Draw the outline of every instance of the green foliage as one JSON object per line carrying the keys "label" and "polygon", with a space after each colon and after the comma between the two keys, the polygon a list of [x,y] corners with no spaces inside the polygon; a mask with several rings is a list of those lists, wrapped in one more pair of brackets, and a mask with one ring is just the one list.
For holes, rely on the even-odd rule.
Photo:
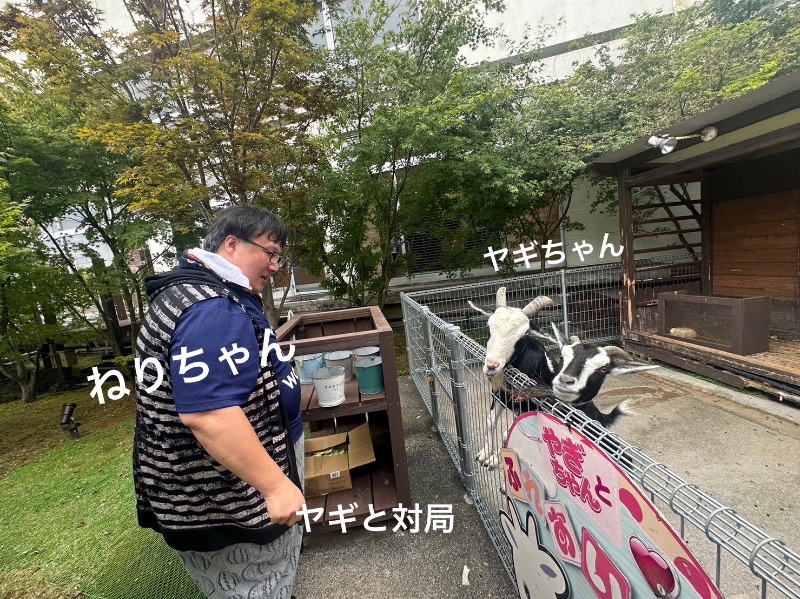
{"label": "green foliage", "polygon": [[288,195],[296,202],[318,157],[317,147],[309,132],[309,125],[325,114],[328,101],[323,78],[314,75],[322,71],[321,54],[311,46],[306,33],[317,15],[313,5],[282,0],[259,0],[246,4],[224,0],[206,8],[205,20],[195,24],[155,13],[156,3],[132,4],[137,30],[123,40],[121,83],[137,89],[136,99],[127,100],[127,106],[114,105],[80,133],[87,138],[100,140],[111,149],[136,157],[136,162],[120,175],[118,196],[128,199],[131,209],[171,220],[181,228],[192,228],[192,219],[208,223],[215,204],[250,203],[264,205],[284,215],[283,204]]}
{"label": "green foliage", "polygon": [[[55,308],[42,310],[48,315],[48,325],[67,332],[79,326],[104,330],[118,355],[123,353],[123,343],[112,298],[122,297],[128,306],[142,305],[141,279],[146,272],[133,272],[129,266],[130,252],[145,246],[146,241],[161,234],[164,226],[130,210],[127,202],[115,195],[115,181],[130,163],[123,155],[109,153],[99,142],[79,139],[76,134],[84,122],[84,111],[78,109],[88,98],[65,98],[62,88],[52,83],[44,84],[11,63],[5,62],[2,73],[9,84],[0,91],[0,102],[7,106],[6,141],[11,150],[5,166],[10,200],[19,208],[27,224],[38,226],[38,234],[50,239],[49,245],[38,244],[37,261],[62,271],[63,279],[59,284],[31,279],[44,273],[42,269],[25,267],[27,283],[41,293],[50,288],[66,301]],[[54,222],[65,219],[84,232],[84,238],[59,237]],[[135,333],[139,316],[132,309],[129,314]],[[44,337],[52,342],[58,342],[59,336]],[[100,246],[107,248],[107,254],[100,255]],[[85,269],[85,261],[92,262],[92,269]],[[16,265],[18,278],[22,267]]]}
{"label": "green foliage", "polygon": [[385,300],[390,279],[406,271],[409,264],[400,251],[402,236],[415,232],[419,214],[430,194],[427,185],[430,181],[429,167],[434,170],[442,152],[457,146],[464,148],[464,139],[453,129],[480,101],[481,90],[465,88],[464,78],[472,77],[459,55],[459,48],[489,40],[491,32],[483,22],[483,9],[495,9],[498,5],[476,1],[456,3],[437,0],[426,3],[418,16],[415,5],[375,0],[367,6],[353,2],[350,12],[337,15],[336,51],[330,54],[327,67],[341,94],[335,111],[323,128],[323,137],[332,165],[319,171],[323,183],[314,192],[315,218],[304,231],[307,259],[311,270],[326,270],[326,285],[332,294],[345,298],[357,306],[374,300],[381,306]]}
{"label": "green foliage", "polygon": [[[219,205],[245,203],[264,205],[282,216],[290,225],[305,221],[309,210],[307,194],[321,156],[310,125],[327,115],[333,94],[329,92],[320,52],[312,46],[307,35],[318,15],[314,4],[289,0],[220,1],[203,5],[193,21],[186,19],[181,5],[147,0],[127,5],[135,29],[125,36],[104,27],[97,9],[90,3],[47,0],[29,4],[23,13],[3,21],[11,47],[26,54],[25,68],[42,79],[49,92],[81,118],[71,121],[71,149],[101,147],[107,157],[102,198],[110,207],[116,223],[99,223],[104,230],[119,225],[103,242],[116,241],[119,248],[158,234],[182,249],[197,239],[197,231],[209,223]],[[126,277],[124,261],[115,259],[114,268]],[[73,204],[77,196],[59,195],[67,204]],[[292,238],[288,250],[291,255],[296,239]]]}
{"label": "green foliage", "polygon": [[[87,1],[43,0],[19,8],[7,7],[0,16],[0,46],[25,53],[24,70],[0,63],[5,108],[0,125],[14,151],[6,158],[6,192],[42,230],[55,218],[75,214],[87,231],[87,243],[70,249],[92,259],[95,268],[78,276],[84,300],[104,316],[107,297],[121,290],[131,305],[142,304],[140,282],[125,264],[128,253],[156,235],[182,246],[192,243],[219,205],[246,203],[263,205],[283,216],[294,232],[287,251],[324,275],[329,292],[356,305],[385,301],[390,280],[413,269],[415,256],[401,252],[405,240],[428,236],[441,242],[443,268],[451,276],[483,263],[486,246],[557,239],[560,229],[582,228],[568,216],[574,187],[596,156],[753,89],[798,66],[800,15],[797,0],[707,0],[671,16],[641,15],[627,31],[621,51],[598,42],[596,55],[565,80],[550,82],[542,79],[537,54],[553,30],[541,26],[510,50],[518,63],[467,66],[459,50],[495,42],[503,37],[484,22],[485,16],[503,8],[498,0],[404,2],[397,0],[346,3],[334,11],[336,52],[327,53],[311,44],[308,33],[319,24],[316,4],[286,0],[220,1],[203,5],[199,19],[188,21],[179,4],[148,0],[128,4],[135,29],[127,36],[105,29],[93,4]],[[113,250],[112,272],[104,272],[95,246],[101,241]],[[597,206],[613,209],[613,189],[602,187]],[[69,267],[69,251],[56,258]]]}
{"label": "green foliage", "polygon": [[[800,6],[797,1],[741,0],[736,2],[710,0],[693,5],[674,16],[643,15],[625,32],[626,42],[617,60],[608,46],[600,46],[594,61],[580,65],[570,83],[591,105],[601,109],[606,108],[609,118],[606,130],[612,149],[700,113],[761,86],[778,76],[796,69],[800,64]],[[597,206],[613,209],[614,197],[606,194],[598,200]]]}

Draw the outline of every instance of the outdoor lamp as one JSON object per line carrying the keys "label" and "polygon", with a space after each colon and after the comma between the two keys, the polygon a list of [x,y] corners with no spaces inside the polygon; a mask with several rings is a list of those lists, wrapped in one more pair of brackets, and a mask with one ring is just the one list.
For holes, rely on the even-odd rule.
{"label": "outdoor lamp", "polygon": [[662,154],[667,154],[673,151],[677,145],[678,140],[684,139],[695,138],[699,137],[703,141],[711,141],[717,137],[718,131],[716,126],[711,125],[702,129],[700,132],[682,136],[673,136],[669,134],[656,135],[650,136],[648,140],[645,144],[647,148],[659,148]]}
{"label": "outdoor lamp", "polygon": [[80,434],[78,428],[80,423],[71,418],[77,405],[74,403],[66,403],[62,405],[62,408],[60,425],[66,433],[67,431],[73,439],[80,439]]}

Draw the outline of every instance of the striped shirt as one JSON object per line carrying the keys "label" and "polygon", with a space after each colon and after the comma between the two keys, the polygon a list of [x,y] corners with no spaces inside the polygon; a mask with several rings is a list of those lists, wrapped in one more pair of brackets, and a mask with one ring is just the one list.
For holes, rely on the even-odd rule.
{"label": "striped shirt", "polygon": [[[189,428],[182,423],[173,399],[170,371],[170,341],[180,315],[191,305],[212,298],[225,297],[239,305],[246,312],[244,305],[230,288],[193,269],[185,269],[186,278],[175,277],[180,268],[170,274],[168,285],[157,290],[146,315],[137,339],[136,354],[142,371],[137,387],[137,411],[133,453],[134,481],[139,525],[159,531],[171,547],[180,550],[211,551],[236,543],[245,542],[265,544],[281,535],[288,528],[271,522],[262,494],[222,466],[202,448]],[[300,487],[285,410],[271,361],[267,360],[260,370],[255,387],[241,407],[254,429],[263,447],[287,476]],[[253,318],[253,331],[261,348],[263,345],[263,331]],[[157,388],[153,388],[161,370],[163,381]]]}

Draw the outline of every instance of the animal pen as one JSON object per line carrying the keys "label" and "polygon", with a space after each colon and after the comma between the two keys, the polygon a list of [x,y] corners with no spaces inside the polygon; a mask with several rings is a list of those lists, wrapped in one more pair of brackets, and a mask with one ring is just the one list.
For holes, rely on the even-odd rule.
{"label": "animal pen", "polygon": [[[555,306],[541,311],[533,320],[540,328],[548,327],[552,321],[567,335],[578,335],[583,341],[604,342],[620,339],[619,302],[622,281],[620,265],[604,265],[410,293],[401,295],[410,372],[468,492],[511,579],[515,581],[511,547],[502,531],[499,513],[503,504],[503,468],[491,470],[479,466],[474,457],[486,438],[486,418],[491,402],[491,388],[482,370],[488,333],[486,318],[468,307],[467,299],[479,305],[493,305],[497,287],[506,286],[508,305],[521,307],[539,294],[553,298]],[[725,576],[747,576],[748,571],[759,579],[761,596],[800,598],[800,555],[681,477],[574,408],[549,397],[535,400],[538,411],[553,414],[577,429],[607,453],[665,514],[674,513],[673,524],[684,541],[690,538],[697,555],[699,541],[710,559],[700,560],[723,593],[726,581],[722,579],[723,549],[736,559],[725,558]],[[644,264],[653,273],[654,291],[670,291],[670,279],[677,277],[683,282],[702,276],[696,257],[657,258]],[[506,382],[516,389],[535,385],[521,372],[506,370]],[[505,409],[502,418],[507,426],[514,419],[514,414]],[[501,447],[503,426],[499,426],[494,447]]]}

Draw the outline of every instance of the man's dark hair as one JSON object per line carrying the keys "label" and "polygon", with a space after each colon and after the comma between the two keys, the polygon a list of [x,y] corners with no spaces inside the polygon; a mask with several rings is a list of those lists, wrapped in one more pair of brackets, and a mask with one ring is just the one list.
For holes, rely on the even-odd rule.
{"label": "man's dark hair", "polygon": [[269,241],[276,243],[284,248],[288,235],[288,231],[283,221],[269,210],[251,205],[237,205],[223,209],[211,225],[203,244],[203,249],[212,252],[216,252],[229,234],[247,241],[266,235]]}

